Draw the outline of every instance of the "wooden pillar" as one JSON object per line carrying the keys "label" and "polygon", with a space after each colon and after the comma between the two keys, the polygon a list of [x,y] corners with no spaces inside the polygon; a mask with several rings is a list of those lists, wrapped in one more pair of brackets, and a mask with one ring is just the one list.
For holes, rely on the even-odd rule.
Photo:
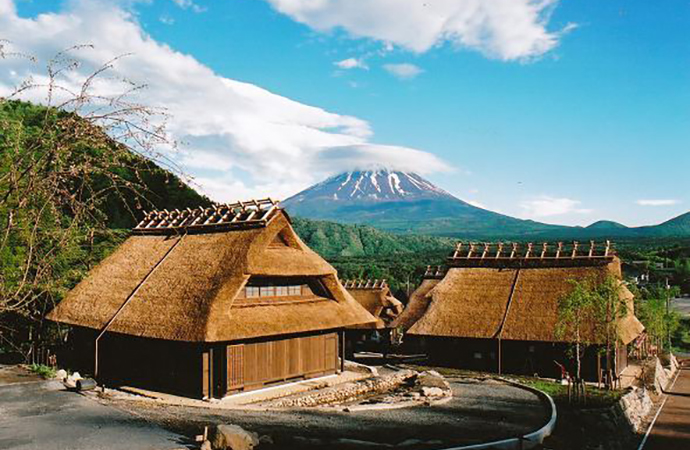
{"label": "wooden pillar", "polygon": [[344,372],[345,368],[345,330],[342,330],[339,337],[340,337],[340,373]]}

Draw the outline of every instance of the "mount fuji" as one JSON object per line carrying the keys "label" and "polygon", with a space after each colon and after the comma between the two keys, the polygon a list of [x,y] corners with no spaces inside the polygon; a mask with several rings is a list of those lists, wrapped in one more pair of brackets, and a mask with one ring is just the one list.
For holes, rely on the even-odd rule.
{"label": "mount fuji", "polygon": [[387,231],[453,236],[526,236],[547,233],[557,233],[568,228],[513,218],[477,207],[459,199],[415,173],[390,170],[352,171],[334,176],[303,191],[285,200],[282,204],[289,213],[305,218],[350,223],[368,224]]}

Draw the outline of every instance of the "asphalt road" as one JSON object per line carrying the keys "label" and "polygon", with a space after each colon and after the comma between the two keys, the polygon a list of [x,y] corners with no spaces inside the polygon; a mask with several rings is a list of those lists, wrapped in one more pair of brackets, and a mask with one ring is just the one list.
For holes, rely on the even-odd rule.
{"label": "asphalt road", "polygon": [[674,385],[668,394],[668,398],[661,411],[651,431],[643,450],[650,450],[690,449],[690,364],[685,363]]}
{"label": "asphalt road", "polygon": [[546,407],[535,394],[503,383],[459,380],[451,382],[455,397],[447,404],[387,410],[348,412],[318,409],[299,409],[280,411],[240,411],[155,405],[149,402],[130,402],[118,403],[118,407],[131,408],[157,424],[187,435],[197,434],[207,425],[231,423],[270,437],[275,445],[261,445],[261,450],[295,448],[305,449],[398,448],[413,450],[445,448],[454,445],[483,442],[511,437],[530,432],[547,422]]}
{"label": "asphalt road", "polygon": [[179,435],[151,424],[136,416],[102,404],[78,394],[64,390],[61,383],[53,381],[32,381],[19,383],[15,381],[11,383],[0,383],[0,449],[33,450],[157,450],[186,448],[186,440]]}
{"label": "asphalt road", "polygon": [[671,303],[672,307],[677,311],[681,313],[684,317],[690,317],[690,297],[681,297],[679,298],[674,298]]}

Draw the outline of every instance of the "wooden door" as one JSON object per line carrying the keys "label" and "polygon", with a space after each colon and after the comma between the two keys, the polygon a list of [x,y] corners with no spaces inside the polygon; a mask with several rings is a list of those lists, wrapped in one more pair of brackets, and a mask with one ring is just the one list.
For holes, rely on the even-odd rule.
{"label": "wooden door", "polygon": [[337,370],[338,364],[338,339],[337,334],[333,333],[325,336],[325,356],[324,369],[328,372]]}
{"label": "wooden door", "polygon": [[211,371],[211,365],[210,356],[208,351],[202,351],[202,396],[208,398],[210,397],[211,393],[211,383],[210,379]]}
{"label": "wooden door", "polygon": [[231,391],[243,388],[244,386],[244,350],[245,346],[242,344],[237,345],[227,345],[227,390]]}

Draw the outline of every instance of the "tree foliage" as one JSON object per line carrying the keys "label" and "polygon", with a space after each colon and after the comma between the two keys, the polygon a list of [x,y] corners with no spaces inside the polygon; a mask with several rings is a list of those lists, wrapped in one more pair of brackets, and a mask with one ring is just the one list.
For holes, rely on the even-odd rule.
{"label": "tree foliage", "polygon": [[[3,344],[16,347],[32,333],[34,339],[43,327],[43,317],[83,275],[122,240],[126,233],[113,228],[132,226],[141,210],[153,207],[194,206],[208,202],[170,173],[153,163],[157,146],[170,144],[161,125],[151,122],[157,111],[129,101],[122,95],[106,98],[90,92],[96,77],[108,69],[107,65],[85,80],[79,92],[67,91],[59,85],[59,76],[76,64],[67,54],[61,54],[47,64],[47,84],[22,83],[12,97],[0,98],[0,337]],[[45,92],[45,107],[13,99],[31,90]],[[0,50],[0,59],[7,54]]]}

